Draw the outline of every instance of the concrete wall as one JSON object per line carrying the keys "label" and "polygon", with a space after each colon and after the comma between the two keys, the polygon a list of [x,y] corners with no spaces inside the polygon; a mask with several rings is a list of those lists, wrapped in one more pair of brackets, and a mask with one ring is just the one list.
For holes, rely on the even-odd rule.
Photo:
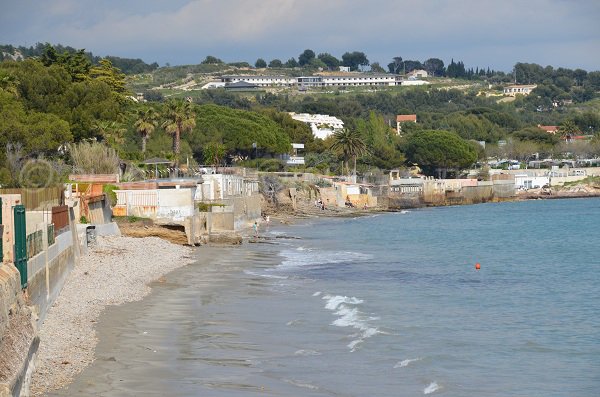
{"label": "concrete wall", "polygon": [[140,190],[116,190],[117,200],[117,205],[114,210],[115,215],[124,216],[134,216],[145,217],[153,219],[166,218],[173,221],[179,222],[183,222],[185,218],[193,215],[195,211],[194,206],[194,196],[197,189],[185,188],[180,189],[162,189]]}
{"label": "concrete wall", "polygon": [[41,324],[44,320],[51,305],[58,296],[68,276],[75,265],[76,251],[78,248],[73,241],[73,233],[69,230],[56,237],[56,242],[45,251],[28,260],[28,286],[27,290],[29,295],[30,301],[39,317],[38,322]]}
{"label": "concrete wall", "polygon": [[187,189],[158,189],[158,199],[157,218],[168,218],[174,221],[182,221],[187,217],[194,215],[194,197],[195,189],[185,188]]}

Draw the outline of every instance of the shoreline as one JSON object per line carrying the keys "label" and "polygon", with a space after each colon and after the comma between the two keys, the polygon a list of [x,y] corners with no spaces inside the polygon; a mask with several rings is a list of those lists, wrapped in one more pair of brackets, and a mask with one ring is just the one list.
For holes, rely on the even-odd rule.
{"label": "shoreline", "polygon": [[40,344],[35,363],[35,367],[30,390],[32,396],[41,396],[64,387],[72,382],[77,375],[96,359],[95,350],[98,340],[96,326],[98,319],[107,307],[140,300],[150,293],[151,288],[148,284],[154,281],[161,282],[162,277],[173,270],[187,265],[193,261],[191,248],[173,244],[156,237],[137,238],[117,236],[99,237],[96,244],[73,270],[39,330]]}
{"label": "shoreline", "polygon": [[[98,238],[97,246],[91,247],[87,255],[81,258],[81,264],[75,267],[39,332],[41,340],[31,387],[31,396],[39,396],[62,389],[71,384],[81,372],[97,359],[96,351],[99,331],[95,325],[107,307],[141,300],[150,293],[152,282],[164,283],[166,274],[193,262],[192,247],[178,245],[157,237],[135,237],[112,236]],[[271,222],[269,227],[281,227],[312,219],[329,218],[359,217],[391,212],[399,212],[403,210],[354,209],[330,210],[316,212],[292,211],[282,209],[270,212]],[[258,238],[253,237],[252,226],[239,230],[244,243],[270,243],[263,233],[267,225],[261,221]],[[546,195],[539,197],[517,197],[507,202],[514,202],[545,199],[594,198],[600,195],[575,196]]]}

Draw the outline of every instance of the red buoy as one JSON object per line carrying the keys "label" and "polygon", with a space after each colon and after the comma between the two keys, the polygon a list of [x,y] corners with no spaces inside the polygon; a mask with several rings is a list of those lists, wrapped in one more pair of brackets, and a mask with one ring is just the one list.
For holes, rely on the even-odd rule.
{"label": "red buoy", "polygon": [[480,270],[481,266],[479,263],[476,263],[475,265],[475,269],[478,270]]}

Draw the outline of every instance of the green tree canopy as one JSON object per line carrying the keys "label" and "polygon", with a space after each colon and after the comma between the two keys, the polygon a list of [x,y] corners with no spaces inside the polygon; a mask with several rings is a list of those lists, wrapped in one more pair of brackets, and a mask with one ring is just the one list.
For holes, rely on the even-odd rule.
{"label": "green tree canopy", "polygon": [[269,68],[281,68],[283,67],[283,63],[278,59],[274,59],[270,61],[268,65]]}
{"label": "green tree canopy", "polygon": [[418,164],[428,175],[436,175],[444,178],[449,170],[458,170],[466,168],[472,165],[477,160],[477,152],[471,144],[452,132],[440,130],[429,130],[414,134],[408,137],[406,148],[406,156],[408,161]]}
{"label": "green tree canopy", "polygon": [[350,67],[351,70],[355,71],[362,67],[370,65],[366,55],[362,52],[354,51],[352,52],[347,52],[342,55],[342,65],[345,66]]}
{"label": "green tree canopy", "polygon": [[197,110],[197,123],[190,139],[190,143],[195,154],[201,152],[203,145],[209,142],[222,142],[229,154],[238,153],[247,155],[253,153],[253,143],[257,143],[258,152],[278,154],[287,153],[291,147],[290,139],[277,123],[260,113],[234,109],[215,105],[202,105]]}
{"label": "green tree canopy", "polygon": [[310,63],[315,57],[315,52],[309,49],[306,49],[303,53],[299,55],[298,59],[298,63],[300,66],[304,66],[310,64]]}
{"label": "green tree canopy", "polygon": [[203,64],[222,64],[223,62],[222,60],[216,57],[209,55],[200,63]]}
{"label": "green tree canopy", "polygon": [[258,68],[266,68],[267,66],[267,64],[265,60],[261,58],[258,58],[255,63],[255,67]]}
{"label": "green tree canopy", "polygon": [[339,67],[340,63],[340,61],[334,56],[328,53],[321,53],[318,55],[318,59],[322,61],[327,67],[330,70],[335,70]]}

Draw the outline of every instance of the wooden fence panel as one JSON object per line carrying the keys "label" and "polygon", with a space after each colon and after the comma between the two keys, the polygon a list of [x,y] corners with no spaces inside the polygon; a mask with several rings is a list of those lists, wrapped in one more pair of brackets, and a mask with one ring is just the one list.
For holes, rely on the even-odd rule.
{"label": "wooden fence panel", "polygon": [[40,210],[48,208],[52,206],[60,205],[64,202],[62,185],[55,187],[51,187],[35,189],[20,188],[4,189],[0,189],[0,194],[20,194],[22,202],[26,209],[27,210]]}
{"label": "wooden fence panel", "polygon": [[58,206],[52,207],[52,222],[54,225],[54,231],[55,235],[60,234],[63,230],[69,226],[69,213],[68,206],[64,205],[62,206]]}

